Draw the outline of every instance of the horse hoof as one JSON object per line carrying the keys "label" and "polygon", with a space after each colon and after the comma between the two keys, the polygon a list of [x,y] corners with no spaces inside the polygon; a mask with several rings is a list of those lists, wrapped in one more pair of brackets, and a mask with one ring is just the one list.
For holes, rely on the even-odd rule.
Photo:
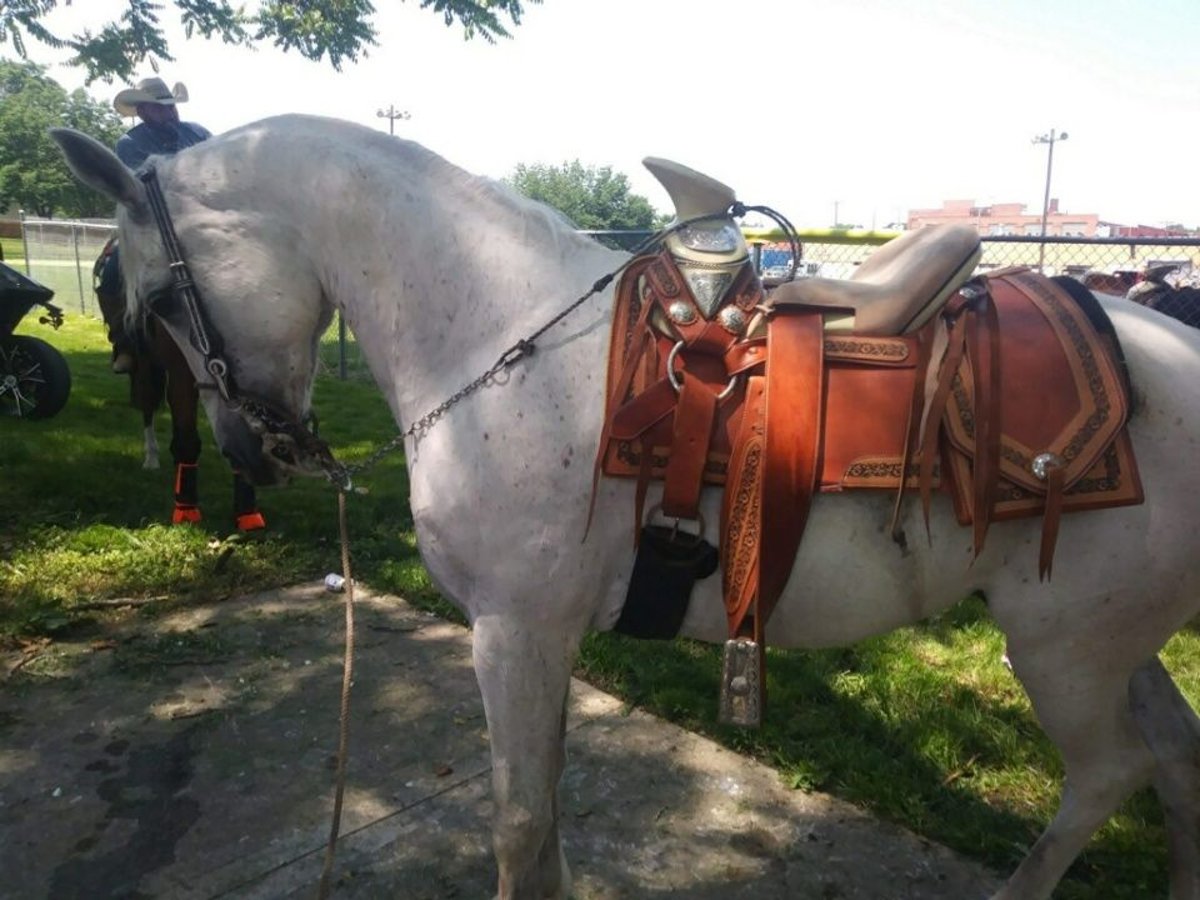
{"label": "horse hoof", "polygon": [[155,458],[148,457],[145,458],[142,466],[143,470],[157,470],[160,468],[159,461]]}
{"label": "horse hoof", "polygon": [[193,524],[198,523],[203,519],[199,508],[192,506],[186,506],[176,505],[172,517],[172,524]]}
{"label": "horse hoof", "polygon": [[264,518],[261,513],[256,510],[252,512],[239,515],[236,518],[236,527],[239,532],[247,532],[259,530],[266,528],[266,523]]}

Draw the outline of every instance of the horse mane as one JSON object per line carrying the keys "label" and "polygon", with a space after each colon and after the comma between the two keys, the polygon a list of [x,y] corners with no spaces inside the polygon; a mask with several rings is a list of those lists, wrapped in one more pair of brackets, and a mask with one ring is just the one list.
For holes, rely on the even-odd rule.
{"label": "horse mane", "polygon": [[[585,249],[598,250],[603,245],[580,233],[564,214],[541,202],[528,198],[506,183],[470,173],[418,143],[346,121],[310,115],[290,114],[277,116],[240,126],[170,157],[155,160],[166,193],[172,186],[172,179],[178,177],[184,185],[195,183],[194,194],[216,193],[232,209],[240,197],[221,194],[212,171],[228,155],[242,159],[264,146],[277,147],[291,157],[309,152],[316,158],[332,158],[340,169],[366,173],[380,193],[419,178],[436,187],[437,197],[458,196],[464,207],[485,207],[489,223],[507,221],[525,244],[537,247],[539,258],[551,263],[569,261]],[[126,315],[134,324],[144,316],[139,298],[128,296]],[[118,221],[128,221],[129,213],[121,209]]]}

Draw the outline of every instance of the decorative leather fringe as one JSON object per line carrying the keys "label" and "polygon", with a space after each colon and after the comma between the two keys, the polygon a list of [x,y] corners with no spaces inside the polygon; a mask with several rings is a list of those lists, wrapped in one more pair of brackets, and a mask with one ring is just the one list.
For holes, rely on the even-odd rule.
{"label": "decorative leather fringe", "polygon": [[1039,580],[1043,581],[1051,578],[1053,558],[1063,508],[1065,468],[1056,465],[1050,467],[1047,472],[1047,492],[1046,496],[1039,556]]}

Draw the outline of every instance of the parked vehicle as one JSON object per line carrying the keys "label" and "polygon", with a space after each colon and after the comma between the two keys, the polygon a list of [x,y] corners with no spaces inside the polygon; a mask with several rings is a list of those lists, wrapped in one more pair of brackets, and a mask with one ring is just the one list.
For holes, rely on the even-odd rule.
{"label": "parked vehicle", "polygon": [[0,263],[0,415],[32,419],[50,418],[61,410],[70,395],[71,377],[66,360],[58,350],[40,338],[13,333],[20,322],[36,305],[46,309],[38,320],[57,329],[63,323],[62,310],[50,302],[54,292],[4,263]]}

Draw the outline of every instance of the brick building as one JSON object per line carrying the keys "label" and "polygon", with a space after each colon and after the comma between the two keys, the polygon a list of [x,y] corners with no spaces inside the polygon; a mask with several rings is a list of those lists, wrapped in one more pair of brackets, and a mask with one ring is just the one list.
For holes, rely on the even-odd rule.
{"label": "brick building", "polygon": [[[1014,235],[1041,235],[1041,213],[1027,213],[1024,203],[1005,203],[980,206],[973,200],[946,200],[940,209],[917,209],[909,211],[906,227],[910,230],[932,224],[959,224],[974,227],[979,234],[987,236]],[[1075,214],[1060,211],[1058,199],[1050,199],[1045,233],[1049,236],[1095,236],[1105,233],[1107,223],[1101,223],[1098,213]]]}

